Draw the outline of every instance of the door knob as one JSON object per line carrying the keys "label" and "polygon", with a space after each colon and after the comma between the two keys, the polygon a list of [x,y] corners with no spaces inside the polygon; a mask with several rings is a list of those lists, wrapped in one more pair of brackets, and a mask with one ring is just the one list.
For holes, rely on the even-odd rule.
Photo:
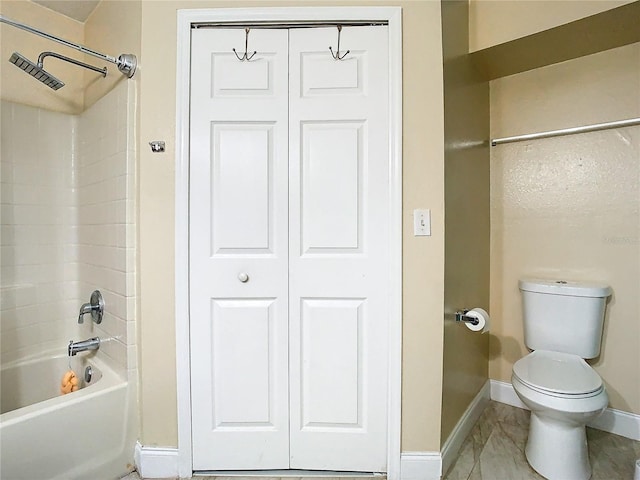
{"label": "door knob", "polygon": [[240,273],[238,276],[239,281],[243,283],[244,283],[248,282],[249,278],[248,274],[246,273]]}

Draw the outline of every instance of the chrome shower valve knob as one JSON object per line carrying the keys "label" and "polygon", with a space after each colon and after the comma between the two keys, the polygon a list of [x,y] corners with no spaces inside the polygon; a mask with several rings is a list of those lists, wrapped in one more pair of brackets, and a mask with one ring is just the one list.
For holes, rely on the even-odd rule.
{"label": "chrome shower valve knob", "polygon": [[90,298],[90,302],[82,305],[80,309],[78,320],[78,324],[84,323],[84,314],[90,313],[93,321],[97,324],[101,324],[104,312],[104,301],[100,291],[96,289],[92,294]]}

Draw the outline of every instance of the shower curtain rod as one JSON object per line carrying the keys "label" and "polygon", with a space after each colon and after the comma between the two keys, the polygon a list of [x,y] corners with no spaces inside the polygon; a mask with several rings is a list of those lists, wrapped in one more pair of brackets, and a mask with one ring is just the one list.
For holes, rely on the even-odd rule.
{"label": "shower curtain rod", "polygon": [[134,75],[137,65],[137,59],[135,55],[131,54],[122,54],[117,58],[95,51],[81,45],[73,43],[64,39],[42,31],[27,25],[10,19],[0,14],[0,23],[4,23],[61,44],[73,49],[78,50],[84,53],[101,59],[117,65],[120,72],[130,78]]}
{"label": "shower curtain rod", "polygon": [[384,26],[388,25],[388,21],[378,21],[364,20],[360,21],[348,20],[350,21],[321,22],[309,21],[287,22],[273,22],[269,21],[259,22],[243,22],[239,21],[229,22],[206,22],[194,23],[190,26],[194,29],[207,28],[233,28],[268,29],[310,28],[325,27],[336,27],[339,25],[344,27],[355,26]]}
{"label": "shower curtain rod", "polygon": [[491,140],[491,145],[495,146],[503,144],[536,139],[567,135],[597,131],[608,129],[640,125],[640,117],[625,120],[615,121],[577,127],[556,130],[530,134],[499,138]]}

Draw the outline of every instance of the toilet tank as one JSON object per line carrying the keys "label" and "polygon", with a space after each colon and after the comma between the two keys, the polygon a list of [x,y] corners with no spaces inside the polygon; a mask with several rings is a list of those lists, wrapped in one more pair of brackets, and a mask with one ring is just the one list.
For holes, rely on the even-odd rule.
{"label": "toilet tank", "polygon": [[599,355],[600,350],[606,299],[612,292],[609,286],[601,284],[532,279],[521,279],[518,284],[522,293],[524,333],[525,344],[532,350],[547,350],[574,354],[584,358],[593,358]]}

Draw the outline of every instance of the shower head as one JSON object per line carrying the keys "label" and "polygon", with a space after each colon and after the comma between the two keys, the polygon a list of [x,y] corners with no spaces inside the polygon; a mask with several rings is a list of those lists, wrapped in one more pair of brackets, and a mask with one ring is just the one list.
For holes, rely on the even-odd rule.
{"label": "shower head", "polygon": [[[137,57],[132,54],[122,54],[117,58],[101,53],[50,34],[18,22],[11,20],[0,13],[0,23],[4,23],[61,44],[74,49],[109,62],[115,64],[120,72],[124,74],[127,78],[132,78],[137,68]],[[106,76],[106,68],[100,69],[51,52],[45,52],[49,55],[89,69],[93,70]],[[20,66],[17,62],[19,59],[28,62],[26,67],[19,67],[27,71],[27,68],[36,68],[42,71],[42,63],[40,58],[38,64],[34,64],[15,52],[16,59],[12,56],[11,61],[17,65]],[[34,73],[28,72],[33,76],[35,77]],[[54,79],[58,82],[64,85],[64,83]],[[47,72],[43,73],[50,76]]]}
{"label": "shower head", "polygon": [[44,70],[41,65],[35,64],[15,51],[10,57],[9,61],[35,78],[54,90],[57,90],[65,85],[65,84],[54,76]]}
{"label": "shower head", "polygon": [[43,69],[43,62],[46,57],[53,57],[64,61],[99,73],[106,78],[107,71],[107,67],[99,68],[54,52],[47,51],[41,53],[38,58],[37,65],[14,51],[9,61],[31,75],[35,78],[51,88],[57,90],[66,84]]}

